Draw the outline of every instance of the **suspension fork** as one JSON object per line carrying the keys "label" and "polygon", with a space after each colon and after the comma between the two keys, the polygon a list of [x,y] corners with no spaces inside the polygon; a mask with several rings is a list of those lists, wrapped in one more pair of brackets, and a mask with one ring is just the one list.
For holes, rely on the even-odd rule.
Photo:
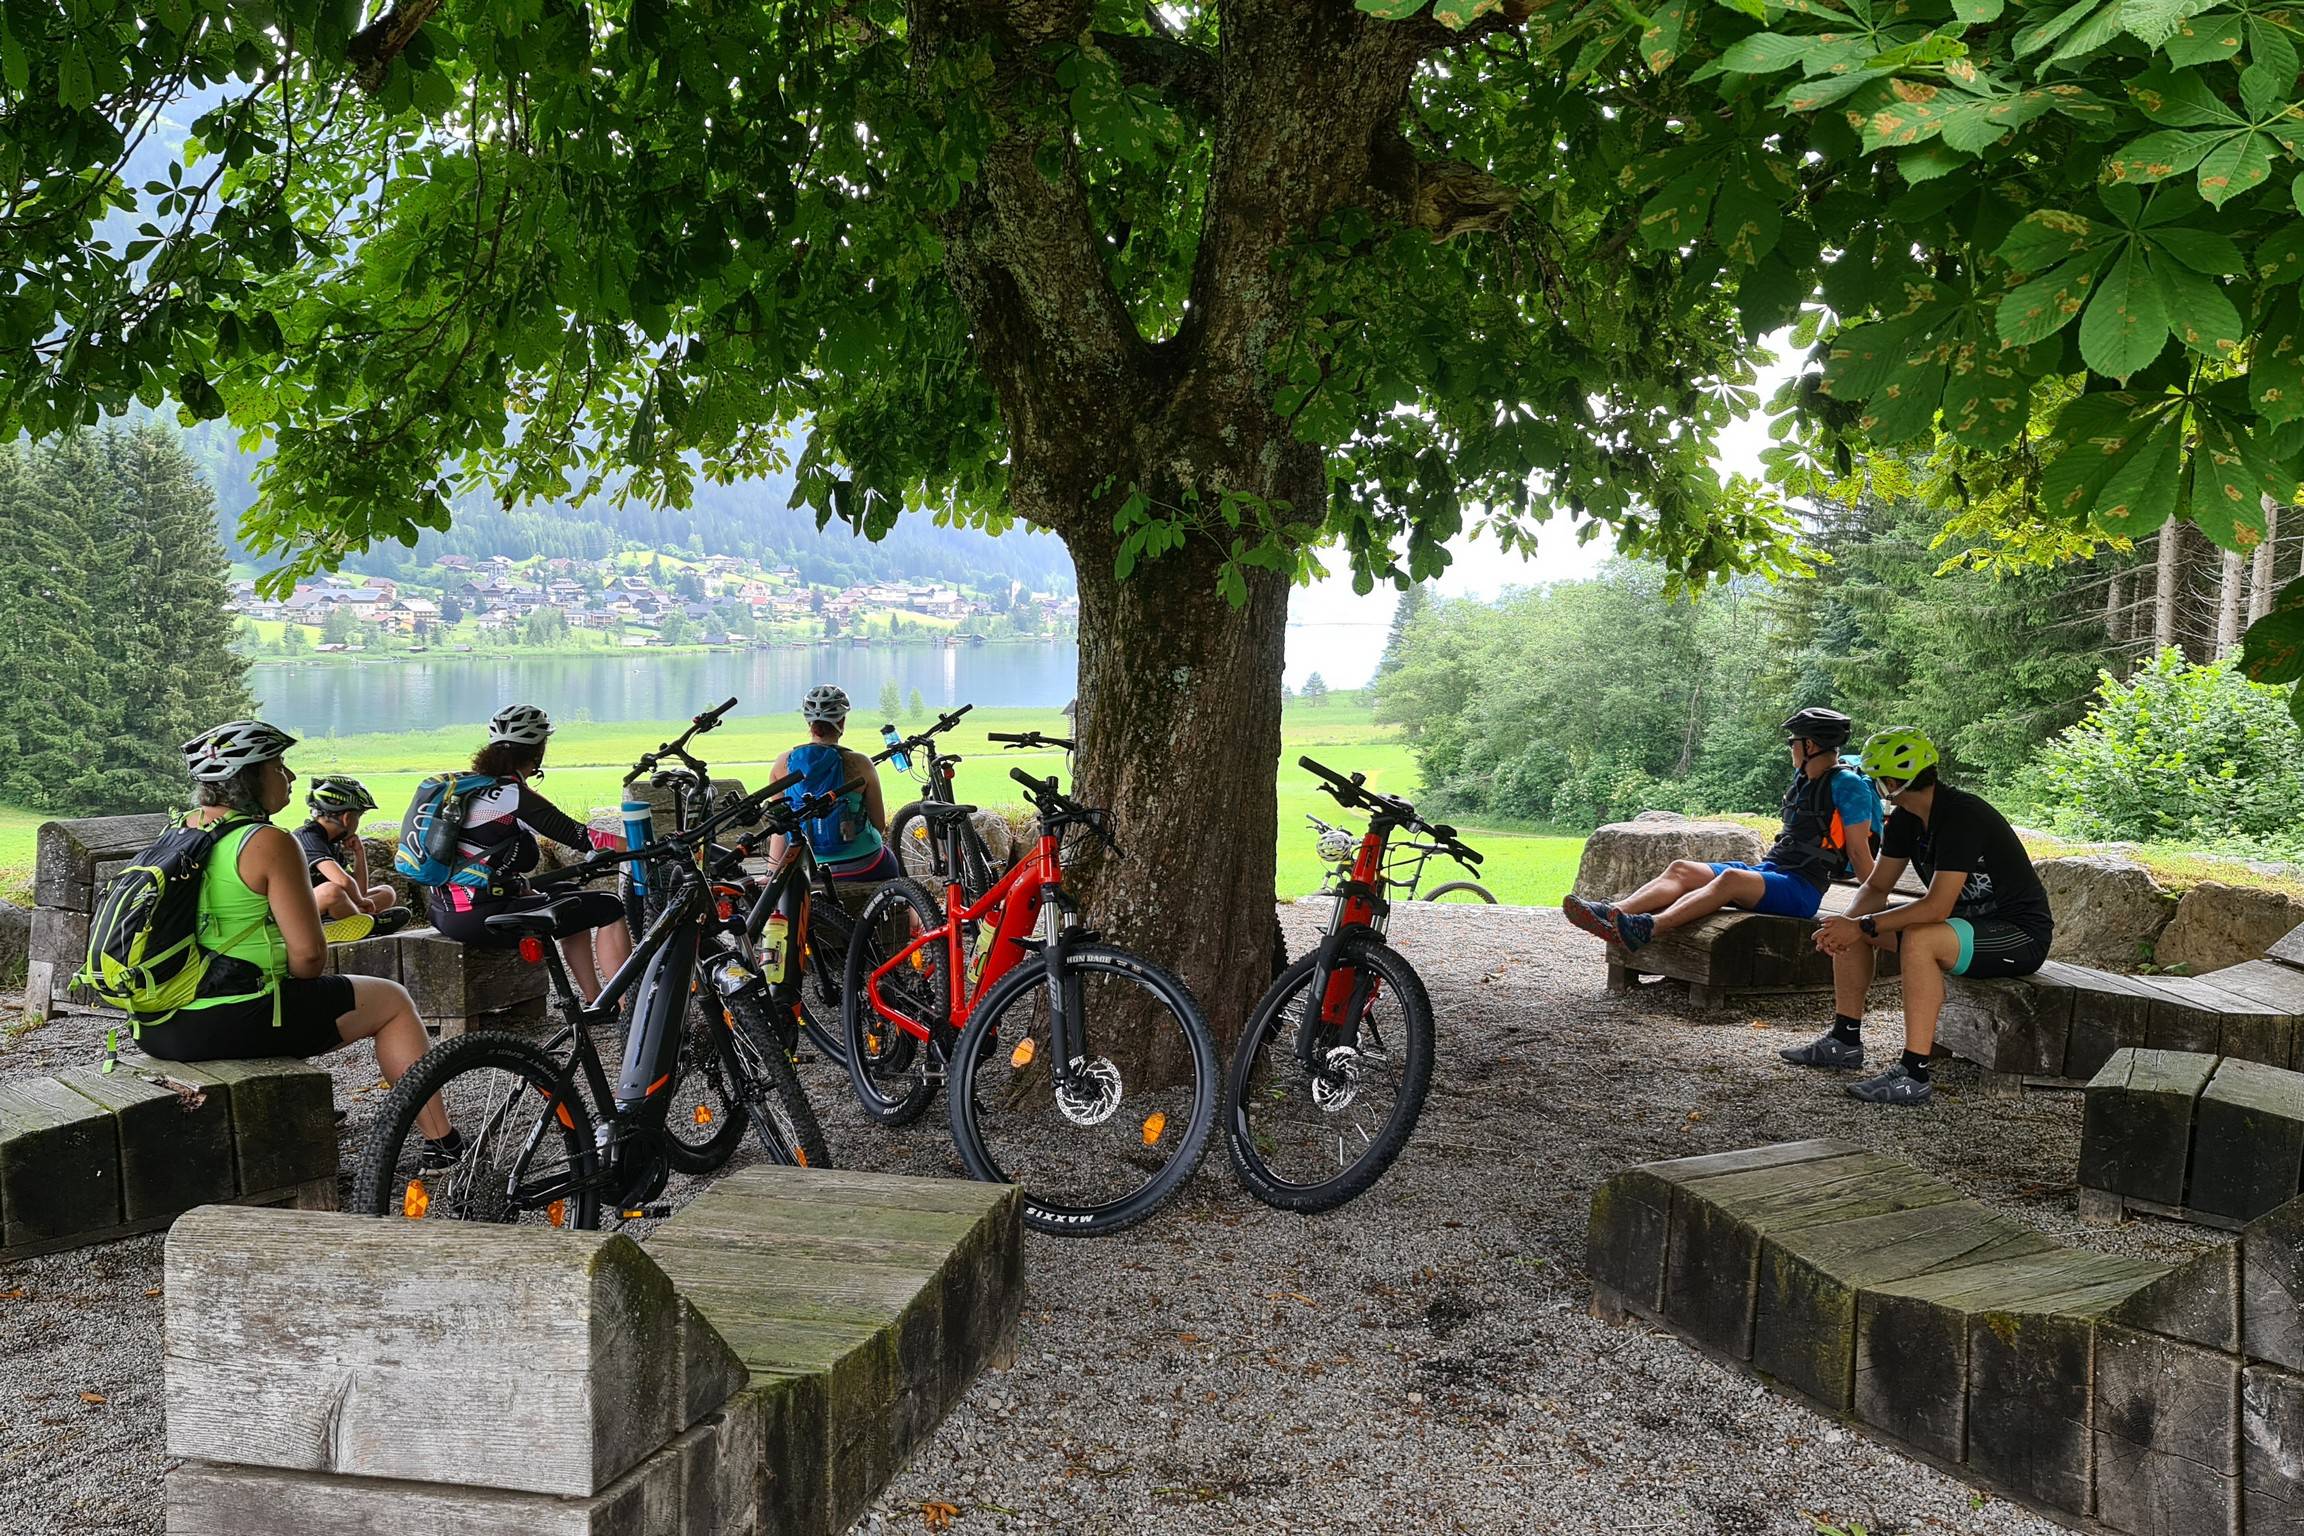
{"label": "suspension fork", "polygon": [[1354,1031],[1371,1002],[1377,978],[1367,972],[1340,962],[1343,945],[1355,933],[1372,931],[1376,920],[1391,904],[1370,884],[1350,879],[1339,885],[1337,915],[1323,934],[1297,1028],[1294,1047],[1298,1062],[1310,1073],[1325,1074],[1323,1042],[1347,1030]]}
{"label": "suspension fork", "polygon": [[1056,1059],[1052,1070],[1059,1086],[1070,1088],[1076,1079],[1074,1062],[1087,1060],[1089,1046],[1083,1014],[1080,977],[1072,971],[1068,960],[1072,951],[1096,936],[1078,925],[1078,905],[1059,885],[1043,885],[1040,906],[1045,930],[1040,947],[1046,967],[1043,981],[1050,1010],[1051,1044]]}

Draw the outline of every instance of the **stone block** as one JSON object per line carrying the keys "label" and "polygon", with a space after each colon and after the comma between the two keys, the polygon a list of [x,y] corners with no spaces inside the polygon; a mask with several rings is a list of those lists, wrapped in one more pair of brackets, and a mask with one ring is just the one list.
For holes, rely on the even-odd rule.
{"label": "stone block", "polygon": [[60,820],[43,823],[37,830],[34,900],[40,906],[90,913],[100,884],[98,864],[122,862],[149,847],[168,828],[171,818],[163,813]]}
{"label": "stone block", "polygon": [[1602,825],[1589,836],[1582,852],[1574,890],[1578,895],[1597,900],[1620,898],[1660,873],[1674,860],[1759,862],[1765,850],[1761,838],[1751,830],[1731,822],[1694,820],[1669,812],[1648,812],[1632,821]]}
{"label": "stone block", "polygon": [[2218,1059],[2214,1055],[2154,1050],[2122,1050],[2114,1055],[2087,1086],[2079,1176],[2081,1187],[2171,1206],[2183,1205],[2196,1101],[2214,1073]]}
{"label": "stone block", "polygon": [[0,992],[20,989],[26,981],[33,912],[30,908],[0,902]]}
{"label": "stone block", "polygon": [[111,1117],[70,1088],[51,1079],[28,1079],[0,1085],[0,1249],[13,1250],[119,1225],[122,1219],[119,1139]]}
{"label": "stone block", "polygon": [[2240,1361],[2232,1356],[2106,1323],[2097,1329],[2094,1379],[2095,1513],[2106,1526],[2138,1536],[2198,1536],[2235,1530],[2238,1501],[2237,1425]]}
{"label": "stone block", "polygon": [[2188,1208],[2237,1222],[2251,1221],[2296,1196],[2304,1169],[2304,1074],[2227,1057],[2205,1087],[2196,1106],[2189,1189],[2184,1202]]}
{"label": "stone block", "polygon": [[2304,921],[2304,904],[2282,891],[2204,881],[2186,891],[2158,944],[2154,958],[2161,967],[2183,966],[2196,976],[2256,959]]}
{"label": "stone block", "polygon": [[1936,1042],[1946,1050],[1991,1071],[2016,1075],[2061,1076],[2064,1068],[2075,995],[2070,988],[2035,975],[2020,978],[1973,981],[1960,978],[1949,979]]}
{"label": "stone block", "polygon": [[83,913],[44,907],[34,909],[31,926],[27,967],[26,1008],[45,1017],[70,1002],[95,1007],[93,996],[83,988],[73,987],[71,979],[85,962],[89,936],[90,916]]}
{"label": "stone block", "polygon": [[2304,1376],[2253,1363],[2243,1368],[2240,1407],[2242,1530],[2253,1536],[2304,1536]]}
{"label": "stone block", "polygon": [[1594,1194],[1588,1231],[1587,1268],[1595,1283],[1651,1316],[1662,1314],[1665,1256],[1673,1187],[1701,1178],[1843,1156],[1856,1150],[1845,1142],[1815,1140],[1649,1163],[1614,1175]]}
{"label": "stone block", "polygon": [[2034,864],[2057,918],[2051,956],[2057,961],[2114,971],[2128,971],[2155,956],[2154,946],[2178,910],[2177,898],[2162,888],[2143,864],[2113,855],[2083,855],[2040,859]]}
{"label": "stone block", "polygon": [[169,1455],[295,1471],[449,1484],[591,1499],[678,1435],[684,1407],[679,1309],[671,1281],[650,1257],[623,1235],[401,1222],[238,1207],[195,1210],[177,1222],[166,1245],[166,1444]]}
{"label": "stone block", "polygon": [[242,1195],[263,1194],[337,1176],[338,1138],[333,1112],[333,1080],[327,1071],[292,1058],[211,1061],[197,1063],[159,1062],[147,1058],[138,1061],[135,1069],[206,1089],[227,1106],[231,1124],[232,1156],[236,1187]]}
{"label": "stone block", "polygon": [[93,1068],[73,1068],[57,1075],[57,1080],[111,1119],[119,1148],[121,1200],[124,1220],[131,1223],[169,1216],[205,1203],[230,1200],[237,1191],[228,1093],[210,1094],[191,1084],[185,1093],[122,1070],[107,1075]]}
{"label": "stone block", "polygon": [[2248,1224],[2240,1238],[2241,1347],[2249,1358],[2304,1372],[2304,1197],[2299,1197]]}

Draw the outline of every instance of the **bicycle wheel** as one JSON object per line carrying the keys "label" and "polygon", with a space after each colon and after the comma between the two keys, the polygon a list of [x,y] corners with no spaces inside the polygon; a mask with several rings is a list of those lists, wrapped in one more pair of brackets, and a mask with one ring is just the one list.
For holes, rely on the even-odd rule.
{"label": "bicycle wheel", "polygon": [[1228,1148],[1239,1178],[1258,1198],[1279,1208],[1309,1213],[1338,1207],[1371,1187],[1394,1161],[1415,1125],[1430,1083],[1434,1046],[1432,1010],[1423,984],[1403,957],[1370,934],[1348,937],[1337,955],[1345,987],[1353,974],[1372,982],[1351,1039],[1340,1029],[1324,1029],[1319,1046],[1323,1066],[1317,1076],[1298,1058],[1296,1039],[1307,1005],[1317,954],[1289,965],[1260,1001],[1235,1052],[1229,1085]]}
{"label": "bicycle wheel", "polygon": [[727,1010],[719,1034],[733,1062],[736,1090],[749,1112],[747,1118],[770,1159],[790,1167],[829,1168],[830,1158],[823,1131],[770,1017],[765,999],[749,995],[724,1000]]}
{"label": "bicycle wheel", "polygon": [[913,879],[929,880],[942,878],[936,870],[936,849],[923,801],[913,801],[899,808],[889,820],[887,840],[904,875]]}
{"label": "bicycle wheel", "polygon": [[1484,886],[1472,881],[1455,881],[1442,884],[1419,899],[1430,902],[1453,901],[1460,904],[1471,902],[1497,905],[1497,898]]}
{"label": "bicycle wheel", "polygon": [[[844,972],[841,1012],[848,1070],[855,1097],[868,1116],[892,1128],[914,1123],[931,1104],[944,1071],[937,1052],[912,1034],[883,1020],[866,999],[865,979],[922,933],[936,929],[945,921],[941,904],[923,884],[907,879],[889,882],[868,901],[852,932]],[[933,940],[880,982],[882,997],[893,1007],[940,1032],[948,1026],[951,994],[945,951]]]}
{"label": "bicycle wheel", "polygon": [[1050,985],[1046,960],[1036,954],[999,980],[969,1020],[952,1063],[950,1116],[956,1147],[973,1177],[1022,1187],[1027,1225],[1055,1234],[1100,1235],[1141,1222],[1180,1190],[1204,1156],[1214,1127],[1220,1089],[1218,1058],[1205,1022],[1188,989],[1168,972],[1117,949],[1089,945],[1072,951],[1065,984],[1086,1045],[1083,1081],[1070,1092],[1059,1090],[1052,1069]]}
{"label": "bicycle wheel", "polygon": [[[354,1182],[350,1208],[357,1213],[413,1219],[453,1219],[587,1229],[598,1225],[600,1211],[592,1119],[579,1091],[566,1084],[563,1068],[531,1041],[502,1031],[480,1031],[442,1042],[420,1058],[381,1105]],[[438,1094],[465,1146],[462,1158],[451,1166],[427,1170],[420,1165],[424,1146],[416,1124],[417,1112]]]}
{"label": "bicycle wheel", "polygon": [[840,1012],[846,956],[854,923],[834,899],[818,894],[811,899],[806,950],[800,958],[803,967],[799,1001],[801,1027],[805,1037],[829,1063],[845,1072],[847,1053]]}
{"label": "bicycle wheel", "polygon": [[747,1126],[747,1106],[739,1090],[742,1079],[729,1061],[728,1030],[723,1026],[715,997],[701,989],[692,996],[665,1119],[668,1159],[675,1171],[707,1174],[722,1168],[740,1142]]}

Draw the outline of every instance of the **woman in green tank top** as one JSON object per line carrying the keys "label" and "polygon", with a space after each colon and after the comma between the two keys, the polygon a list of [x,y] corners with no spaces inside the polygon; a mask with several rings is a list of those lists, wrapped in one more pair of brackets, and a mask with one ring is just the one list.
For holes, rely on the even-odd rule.
{"label": "woman in green tank top", "polygon": [[[234,721],[203,734],[183,748],[196,803],[186,824],[225,827],[203,871],[198,907],[198,941],[213,954],[200,996],[163,1022],[145,1027],[138,1042],[151,1056],[173,1060],[317,1056],[362,1039],[374,1039],[382,1075],[395,1083],[425,1050],[429,1041],[409,995],[399,983],[383,978],[326,975],[326,942],[302,850],[291,834],[270,824],[270,817],[288,804],[295,776],[283,759],[295,740],[261,721]],[[425,1135],[453,1149],[455,1137],[437,1100],[419,1116]]]}

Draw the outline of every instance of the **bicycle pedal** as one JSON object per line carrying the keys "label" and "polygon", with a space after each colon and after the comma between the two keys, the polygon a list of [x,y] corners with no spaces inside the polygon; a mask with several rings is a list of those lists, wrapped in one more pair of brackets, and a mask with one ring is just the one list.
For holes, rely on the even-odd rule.
{"label": "bicycle pedal", "polygon": [[668,1203],[653,1203],[638,1207],[622,1209],[619,1213],[621,1219],[627,1221],[650,1220],[660,1220],[670,1217],[673,1213],[673,1207]]}

